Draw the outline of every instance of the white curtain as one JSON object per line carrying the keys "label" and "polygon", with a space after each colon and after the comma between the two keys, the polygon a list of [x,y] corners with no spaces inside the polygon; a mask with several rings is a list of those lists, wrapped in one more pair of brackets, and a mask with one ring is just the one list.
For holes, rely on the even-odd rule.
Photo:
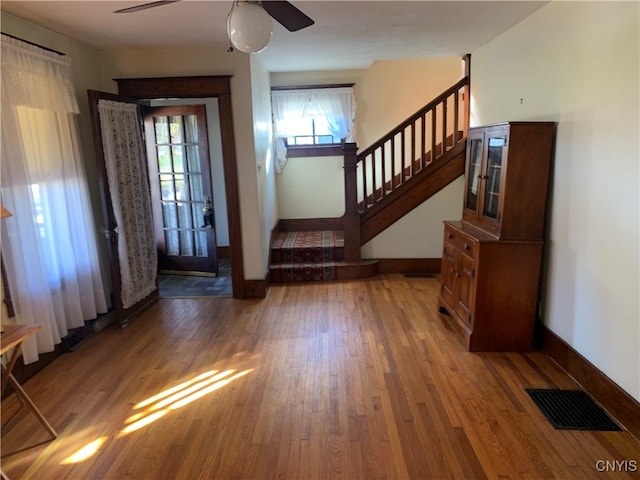
{"label": "white curtain", "polygon": [[272,110],[275,128],[276,146],[276,172],[280,173],[287,161],[286,138],[294,135],[294,131],[306,115],[313,115],[320,116],[326,120],[329,126],[330,132],[334,137],[343,139],[347,142],[355,141],[354,119],[356,111],[355,98],[351,87],[307,89],[280,90],[272,92]]}
{"label": "white curtain", "polygon": [[157,263],[157,252],[154,235],[147,169],[143,147],[137,105],[106,100],[99,100],[98,106],[109,189],[115,219],[117,224],[118,252],[121,281],[121,301],[124,308],[130,307],[147,296],[156,289]]}
{"label": "white curtain", "polygon": [[2,204],[13,213],[12,217],[3,220],[1,249],[16,317],[15,323],[29,325],[38,324],[43,328],[23,344],[24,363],[36,362],[39,353],[52,351],[70,329],[84,326],[84,322],[108,311],[108,294],[101,271],[96,241],[96,233],[79,144],[75,114],[79,112],[73,88],[69,58],[30,45],[3,35],[1,43],[2,93],[2,133],[1,184]]}

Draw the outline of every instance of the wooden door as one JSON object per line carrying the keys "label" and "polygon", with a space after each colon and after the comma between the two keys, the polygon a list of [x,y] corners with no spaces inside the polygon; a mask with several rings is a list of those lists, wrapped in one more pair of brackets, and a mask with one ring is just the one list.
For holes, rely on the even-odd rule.
{"label": "wooden door", "polygon": [[[103,128],[108,125],[102,120],[99,110],[99,101],[104,100],[127,106],[135,105],[140,121],[141,117],[139,104],[123,97],[107,93],[89,90],[89,103],[93,129],[95,149],[104,225],[101,229],[107,242],[110,264],[112,287],[112,297],[118,322],[123,328],[143,310],[158,299],[157,281],[151,283],[146,279],[147,287],[131,301],[128,288],[132,282],[130,272],[126,269],[128,259],[137,253],[123,247],[124,242],[129,240],[138,245],[145,246],[154,253],[151,257],[154,265],[148,265],[157,271],[150,206],[151,204],[146,173],[146,159],[144,155],[144,143],[140,127],[135,137],[139,137],[139,144],[122,146],[126,149],[133,148],[138,152],[138,172],[144,175],[137,175],[128,169],[108,167],[107,162],[113,162],[112,155],[105,155]],[[114,211],[114,199],[117,203],[118,190],[108,183],[117,179],[125,183],[131,181],[139,182],[136,195],[137,200],[133,213],[142,228],[131,229],[126,224],[120,225],[117,218],[122,216]],[[135,282],[148,272],[133,272]],[[144,210],[148,204],[149,216]],[[138,255],[144,254],[138,249]],[[125,266],[124,273],[121,266]]]}
{"label": "wooden door", "polygon": [[216,242],[212,201],[213,197],[207,136],[205,105],[180,105],[176,106],[144,107],[143,112],[154,225],[159,270],[164,272],[217,273]]}
{"label": "wooden door", "polygon": [[456,289],[454,310],[463,321],[470,327],[472,327],[472,322],[471,313],[474,301],[475,283],[474,277],[475,269],[475,263],[473,259],[459,252],[458,257],[458,262],[456,272]]}
{"label": "wooden door", "polygon": [[455,279],[456,257],[456,252],[450,247],[445,245],[443,249],[441,268],[441,297],[449,306],[454,307],[453,297],[454,298]]}

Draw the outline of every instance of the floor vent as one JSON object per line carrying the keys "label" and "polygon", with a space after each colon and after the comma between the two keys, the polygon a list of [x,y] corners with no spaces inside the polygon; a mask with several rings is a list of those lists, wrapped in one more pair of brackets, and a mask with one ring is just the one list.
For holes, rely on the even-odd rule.
{"label": "floor vent", "polygon": [[573,430],[616,431],[622,430],[584,391],[576,390],[541,389],[525,389],[529,395],[542,412],[556,429]]}

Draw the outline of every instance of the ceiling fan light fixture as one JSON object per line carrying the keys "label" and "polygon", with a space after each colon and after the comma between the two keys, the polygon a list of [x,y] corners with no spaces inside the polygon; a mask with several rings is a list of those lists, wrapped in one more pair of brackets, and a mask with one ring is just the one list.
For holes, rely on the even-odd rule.
{"label": "ceiling fan light fixture", "polygon": [[257,3],[237,1],[234,5],[227,19],[227,31],[229,39],[233,47],[245,53],[256,53],[262,50],[269,44],[272,35],[273,25],[270,15]]}

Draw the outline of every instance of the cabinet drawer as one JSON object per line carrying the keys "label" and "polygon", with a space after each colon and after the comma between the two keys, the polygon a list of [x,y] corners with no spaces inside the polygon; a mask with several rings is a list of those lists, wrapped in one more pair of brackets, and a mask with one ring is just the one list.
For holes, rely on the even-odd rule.
{"label": "cabinet drawer", "polygon": [[449,227],[445,227],[444,239],[445,247],[448,244],[455,249],[475,259],[478,244],[476,240],[460,232]]}

